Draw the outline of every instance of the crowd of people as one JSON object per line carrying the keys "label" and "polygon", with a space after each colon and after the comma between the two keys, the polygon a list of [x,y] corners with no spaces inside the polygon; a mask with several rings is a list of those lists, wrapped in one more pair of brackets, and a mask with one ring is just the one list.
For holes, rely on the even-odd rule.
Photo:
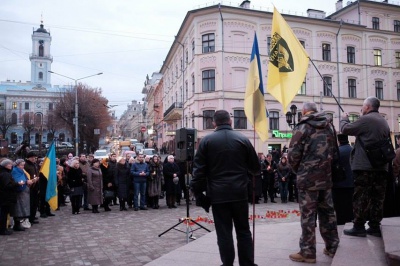
{"label": "crowd of people", "polygon": [[[106,212],[112,211],[110,206],[119,205],[119,211],[127,211],[129,207],[135,211],[160,208],[159,200],[165,198],[167,207],[171,209],[176,208],[184,199],[188,199],[190,205],[194,197],[190,197],[185,180],[186,162],[176,162],[173,155],[169,155],[163,163],[159,155],[149,156],[138,154],[134,157],[128,152],[125,157],[117,159],[116,153],[111,153],[108,158],[100,160],[95,158],[92,154],[87,155],[74,156],[70,153],[66,156],[56,160],[57,170],[58,210],[62,207],[67,206],[67,201],[69,197],[72,215],[78,215],[83,211],[92,211],[92,213],[99,213],[101,208]],[[55,216],[45,198],[47,184],[47,180],[39,171],[44,158],[39,158],[35,152],[28,152],[23,158],[13,161],[7,158],[0,158],[0,235],[9,235],[14,231],[24,231],[39,222],[36,211],[40,211],[40,218]],[[13,230],[9,230],[10,224]]]}

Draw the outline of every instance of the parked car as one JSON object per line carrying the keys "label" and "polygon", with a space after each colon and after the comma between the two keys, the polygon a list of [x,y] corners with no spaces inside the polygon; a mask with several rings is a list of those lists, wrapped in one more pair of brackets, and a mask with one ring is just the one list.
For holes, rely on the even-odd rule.
{"label": "parked car", "polygon": [[144,144],[142,143],[135,143],[135,150],[137,154],[140,153],[141,153],[141,152],[144,148]]}
{"label": "parked car", "polygon": [[94,153],[94,158],[97,159],[101,160],[105,158],[108,158],[109,156],[107,152],[107,150],[103,149],[98,149],[100,150],[96,150]]}
{"label": "parked car", "polygon": [[151,157],[158,154],[156,153],[155,149],[151,148],[146,148],[148,149],[143,149],[141,153],[142,153],[147,156],[151,156]]}

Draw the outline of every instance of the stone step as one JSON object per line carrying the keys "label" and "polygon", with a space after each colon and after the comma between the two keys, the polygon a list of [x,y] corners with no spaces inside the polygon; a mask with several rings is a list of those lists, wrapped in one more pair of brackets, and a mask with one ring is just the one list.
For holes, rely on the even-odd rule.
{"label": "stone step", "polygon": [[[367,237],[358,237],[348,236],[341,233],[340,243],[335,256],[332,261],[332,266],[346,266],[350,265],[355,266],[382,266],[387,265],[385,255],[383,240],[381,237],[378,237],[367,235]],[[344,229],[348,229],[352,228],[353,224],[348,222],[344,227]]]}
{"label": "stone step", "polygon": [[388,264],[388,265],[392,266],[396,266],[400,265],[400,217],[394,217],[392,218],[386,218],[382,220],[381,225],[382,237],[384,246],[384,250]]}

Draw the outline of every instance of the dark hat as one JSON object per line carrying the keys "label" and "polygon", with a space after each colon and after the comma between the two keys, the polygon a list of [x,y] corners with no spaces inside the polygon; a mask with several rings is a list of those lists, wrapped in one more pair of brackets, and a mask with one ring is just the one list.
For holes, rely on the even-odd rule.
{"label": "dark hat", "polygon": [[26,156],[26,158],[37,157],[37,154],[34,152],[28,152]]}
{"label": "dark hat", "polygon": [[343,143],[347,143],[348,141],[348,136],[343,134],[338,134],[337,137],[339,142]]}
{"label": "dark hat", "polygon": [[97,162],[100,162],[100,160],[95,158],[95,159],[92,160],[91,165],[92,165]]}

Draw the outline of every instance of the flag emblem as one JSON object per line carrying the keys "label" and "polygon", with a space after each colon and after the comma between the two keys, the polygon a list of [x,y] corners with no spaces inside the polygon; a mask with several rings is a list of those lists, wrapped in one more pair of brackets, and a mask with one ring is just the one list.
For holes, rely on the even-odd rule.
{"label": "flag emblem", "polygon": [[293,57],[289,47],[285,40],[277,33],[275,32],[272,37],[271,39],[271,43],[270,62],[279,69],[279,72],[293,72],[294,68]]}

